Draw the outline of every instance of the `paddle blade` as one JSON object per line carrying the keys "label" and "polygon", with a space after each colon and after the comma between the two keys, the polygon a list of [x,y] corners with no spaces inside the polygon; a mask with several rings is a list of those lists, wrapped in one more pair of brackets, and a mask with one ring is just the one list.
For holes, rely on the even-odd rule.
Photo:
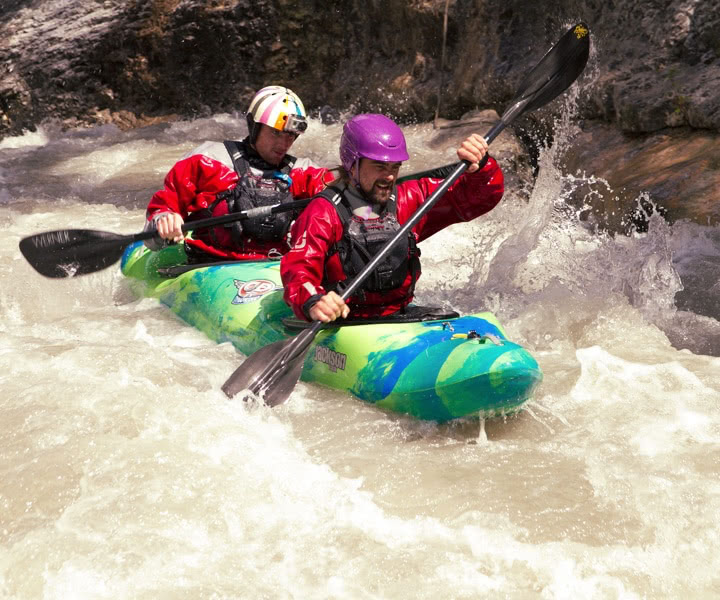
{"label": "paddle blade", "polygon": [[579,23],[568,30],[558,42],[549,50],[535,67],[528,74],[520,86],[511,105],[501,117],[501,121],[507,124],[522,113],[536,109],[550,102],[568,88],[583,71],[589,58],[590,42],[589,30],[586,24]]}
{"label": "paddle blade", "polygon": [[132,236],[123,236],[108,232],[89,230],[58,230],[33,235],[22,239],[19,244],[20,251],[33,268],[39,273],[50,278],[59,278],[72,277],[98,271],[107,267],[119,260],[126,246],[133,241]]}
{"label": "paddle blade", "polygon": [[579,23],[567,31],[563,36],[544,56],[526,77],[524,82],[516,92],[519,99],[533,97],[525,110],[532,110],[541,106],[551,100],[564,91],[573,83],[584,69],[589,58],[590,42],[589,29],[585,23]]}
{"label": "paddle blade", "polygon": [[527,90],[520,90],[520,94],[526,97],[533,94],[532,99],[525,110],[533,110],[549,102],[569,87],[583,71],[589,58],[590,44],[589,29],[585,23],[579,23],[570,29],[558,42],[553,49],[546,54],[531,73],[537,77],[537,81],[545,80],[539,85],[529,86]]}
{"label": "paddle blade", "polygon": [[222,386],[223,392],[230,398],[241,392],[247,391],[262,399],[264,403],[271,407],[284,403],[288,399],[300,377],[304,363],[305,355],[318,329],[310,328],[287,340],[281,340],[260,349],[248,357],[235,371]]}

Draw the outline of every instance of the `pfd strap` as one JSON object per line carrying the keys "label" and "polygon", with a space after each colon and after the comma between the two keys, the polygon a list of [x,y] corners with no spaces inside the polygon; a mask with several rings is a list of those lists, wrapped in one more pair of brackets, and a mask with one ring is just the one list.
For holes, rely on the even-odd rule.
{"label": "pfd strap", "polygon": [[235,141],[225,140],[223,143],[230,156],[235,170],[240,179],[249,169],[249,163],[244,158],[239,144]]}

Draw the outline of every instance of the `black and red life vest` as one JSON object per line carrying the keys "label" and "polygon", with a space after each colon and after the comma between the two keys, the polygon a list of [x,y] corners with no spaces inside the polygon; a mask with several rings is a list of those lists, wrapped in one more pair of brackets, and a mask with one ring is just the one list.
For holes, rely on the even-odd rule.
{"label": "black and red life vest", "polygon": [[[287,154],[277,168],[265,168],[268,164],[251,164],[246,155],[246,147],[243,142],[225,141],[224,144],[232,160],[234,168],[238,176],[238,181],[234,187],[218,194],[215,201],[206,209],[207,215],[212,215],[219,202],[227,202],[228,213],[245,211],[255,208],[280,204],[293,201],[290,173],[296,161],[295,157]],[[236,221],[226,226],[230,231],[234,242],[240,248],[244,248],[244,242],[249,238],[263,242],[280,242],[284,239],[292,222],[297,216],[292,210],[264,216]],[[261,172],[255,172],[252,167]]]}
{"label": "black and red life vest", "polygon": [[[348,188],[341,189],[331,186],[319,194],[333,204],[343,225],[343,236],[329,251],[328,258],[337,252],[343,271],[348,279],[354,278],[402,227],[397,218],[396,192],[394,188],[389,200],[376,218],[364,219],[354,214],[352,205],[344,193]],[[408,296],[413,296],[415,284],[420,274],[420,252],[413,232],[408,232],[407,236],[401,238],[365,281],[361,289],[368,292],[387,292],[402,286],[410,272],[413,281],[408,291]],[[342,282],[329,281],[326,269],[322,286],[326,289],[342,293]]]}

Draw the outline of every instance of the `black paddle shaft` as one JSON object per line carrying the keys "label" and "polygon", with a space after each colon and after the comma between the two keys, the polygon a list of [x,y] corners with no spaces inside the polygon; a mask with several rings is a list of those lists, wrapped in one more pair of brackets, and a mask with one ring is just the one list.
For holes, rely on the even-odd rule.
{"label": "black paddle shaft", "polygon": [[[589,56],[589,31],[585,23],[579,23],[568,31],[546,54],[527,76],[511,105],[503,114],[500,120],[484,137],[489,144],[519,115],[544,105],[562,93],[583,71]],[[301,374],[305,354],[323,325],[322,321],[315,321],[312,326],[289,340],[282,340],[260,349],[247,358],[221,387],[229,398],[241,391],[247,390],[264,400],[271,407],[286,401]],[[462,161],[383,248],[362,270],[343,291],[342,297],[345,301],[355,292],[400,239],[407,234],[447,190],[465,171],[470,163]]]}

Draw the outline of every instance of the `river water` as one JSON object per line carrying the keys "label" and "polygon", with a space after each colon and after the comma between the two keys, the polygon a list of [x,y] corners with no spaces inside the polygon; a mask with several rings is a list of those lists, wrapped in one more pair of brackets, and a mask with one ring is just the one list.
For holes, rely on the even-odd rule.
{"label": "river water", "polygon": [[[440,425],[389,414],[335,391],[300,383],[287,404],[272,410],[228,401],[219,388],[243,358],[228,344],[216,345],[156,302],[134,297],[117,267],[71,280],[49,280],[34,272],[17,250],[22,236],[50,229],[90,228],[130,234],[142,230],[144,207],[174,161],[202,140],[236,138],[245,128],[238,116],[220,116],[123,132],[111,126],[66,133],[49,125],[35,133],[0,141],[0,595],[7,599],[456,598],[720,598],[720,288],[720,229],[651,219],[647,234],[603,235],[582,219],[573,191],[603,182],[562,172],[560,154],[571,146],[573,125],[559,122],[556,147],[542,153],[536,185],[525,197],[510,188],[500,207],[471,225],[455,226],[422,244],[424,273],[418,287],[418,301],[446,304],[462,311],[494,310],[512,339],[528,347],[546,374],[536,396],[518,416],[484,422],[470,420]],[[333,166],[340,128],[315,121],[292,150]],[[405,127],[412,153],[407,173],[452,161],[453,149],[430,149],[431,126]]]}

